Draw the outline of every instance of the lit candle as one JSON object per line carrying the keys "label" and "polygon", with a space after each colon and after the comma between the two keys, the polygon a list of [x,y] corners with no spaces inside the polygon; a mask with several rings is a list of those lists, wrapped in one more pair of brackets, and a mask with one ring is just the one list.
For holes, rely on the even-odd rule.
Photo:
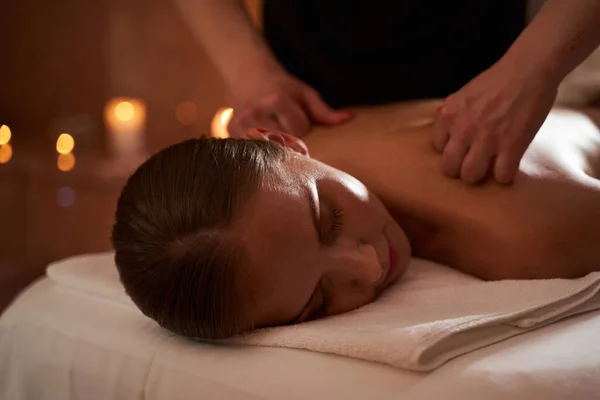
{"label": "lit candle", "polygon": [[217,111],[211,123],[211,133],[213,137],[221,138],[225,138],[229,137],[229,133],[227,128],[233,114],[233,108],[222,108]]}
{"label": "lit candle", "polygon": [[114,98],[107,103],[104,111],[104,115],[110,149],[111,153],[117,156],[125,156],[138,155],[144,151],[144,135],[146,119],[146,112],[144,103],[138,99],[124,98]]}

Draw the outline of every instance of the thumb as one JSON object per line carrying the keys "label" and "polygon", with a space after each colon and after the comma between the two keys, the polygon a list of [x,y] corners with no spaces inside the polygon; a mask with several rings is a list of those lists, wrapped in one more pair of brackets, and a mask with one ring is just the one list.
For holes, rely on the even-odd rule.
{"label": "thumb", "polygon": [[347,121],[353,116],[351,112],[347,111],[334,111],[321,97],[315,90],[311,89],[304,92],[302,98],[305,108],[313,121],[321,124],[330,125],[336,125]]}

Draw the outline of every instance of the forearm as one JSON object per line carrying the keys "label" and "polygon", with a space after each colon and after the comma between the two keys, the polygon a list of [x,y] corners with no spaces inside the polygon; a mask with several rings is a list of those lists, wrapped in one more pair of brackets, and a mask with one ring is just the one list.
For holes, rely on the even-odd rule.
{"label": "forearm", "polygon": [[534,73],[547,76],[558,83],[572,70],[584,60],[600,43],[600,0],[548,0],[538,14],[510,48],[505,57],[517,62],[520,68],[528,69]]}
{"label": "forearm", "polygon": [[271,52],[261,34],[253,26],[245,10],[241,0],[175,0],[183,17],[193,33],[202,44],[230,87],[235,86],[244,80],[251,79],[254,74],[284,71]]}

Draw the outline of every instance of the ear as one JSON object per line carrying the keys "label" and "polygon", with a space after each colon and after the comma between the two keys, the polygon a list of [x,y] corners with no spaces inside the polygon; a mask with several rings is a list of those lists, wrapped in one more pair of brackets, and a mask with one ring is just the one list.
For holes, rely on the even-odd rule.
{"label": "ear", "polygon": [[273,141],[300,154],[307,156],[309,156],[309,152],[305,143],[299,138],[283,132],[258,128],[250,128],[247,133],[247,136],[252,139]]}

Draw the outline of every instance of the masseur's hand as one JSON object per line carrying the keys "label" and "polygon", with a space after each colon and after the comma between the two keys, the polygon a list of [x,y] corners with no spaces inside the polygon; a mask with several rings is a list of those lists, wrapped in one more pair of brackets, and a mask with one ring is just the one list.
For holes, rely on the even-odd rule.
{"label": "masseur's hand", "polygon": [[512,183],[518,171],[520,160],[547,116],[555,99],[559,82],[539,71],[506,59],[502,59],[445,100],[438,109],[433,137],[433,144],[436,150],[442,153],[442,171],[448,177],[459,178],[468,183],[477,183],[490,174],[500,183]]}
{"label": "masseur's hand", "polygon": [[326,104],[316,90],[285,72],[266,71],[253,75],[251,79],[247,79],[243,85],[237,85],[234,89],[234,114],[228,126],[229,133],[233,137],[247,138],[248,128],[262,128],[277,131],[283,131],[299,137],[308,132],[312,125],[318,124],[329,125],[341,124],[351,118],[352,114],[346,111],[336,111]]}
{"label": "masseur's hand", "polygon": [[272,141],[278,143],[282,146],[305,156],[310,157],[308,148],[302,139],[299,138],[280,131],[275,131],[259,128],[250,128],[247,132],[247,138],[257,140]]}

